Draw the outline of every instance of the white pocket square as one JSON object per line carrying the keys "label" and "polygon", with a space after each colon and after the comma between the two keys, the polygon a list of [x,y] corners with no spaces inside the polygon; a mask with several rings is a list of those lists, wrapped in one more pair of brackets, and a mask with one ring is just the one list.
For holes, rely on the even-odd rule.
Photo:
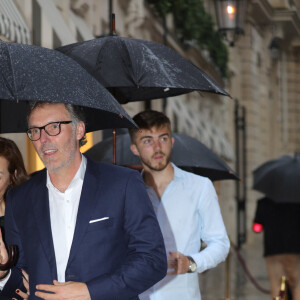
{"label": "white pocket square", "polygon": [[88,221],[90,222],[88,223],[93,223],[106,220],[110,218],[108,217],[104,217],[102,218]]}

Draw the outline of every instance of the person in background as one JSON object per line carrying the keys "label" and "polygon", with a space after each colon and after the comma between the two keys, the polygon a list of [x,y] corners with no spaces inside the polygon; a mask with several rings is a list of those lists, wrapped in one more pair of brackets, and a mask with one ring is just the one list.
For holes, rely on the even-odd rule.
{"label": "person in background", "polygon": [[300,213],[300,203],[278,203],[267,197],[263,197],[257,201],[257,205],[253,225],[253,231],[257,233],[263,231],[264,235],[264,255],[267,267],[271,289],[271,299],[279,295],[280,285],[282,276],[286,276],[289,289],[292,295],[292,299],[296,300],[300,300]]}
{"label": "person in background", "polygon": [[[168,259],[169,272],[166,277],[147,291],[140,295],[140,299],[167,300],[186,300],[201,299],[197,274],[214,267],[225,259],[229,251],[230,244],[222,218],[217,196],[212,183],[209,179],[181,170],[170,161],[174,140],[171,135],[171,124],[167,116],[160,112],[150,110],[139,113],[133,119],[140,129],[130,129],[131,143],[131,151],[141,159],[143,170],[142,175],[159,222],[164,238]],[[201,239],[207,244],[206,248],[200,251]]]}
{"label": "person in background", "polygon": [[[80,146],[85,144],[85,122],[80,107],[59,103],[35,102],[31,107],[28,117],[28,127],[27,134],[46,168],[33,176],[25,183],[9,192],[7,202],[5,227],[8,244],[16,244],[19,249],[19,258],[17,266],[29,274],[29,299],[74,299],[87,300],[114,299],[131,300],[138,299],[138,295],[163,278],[167,271],[167,262],[162,235],[144,184],[139,172],[116,166],[93,162],[80,153]],[[0,286],[3,288],[1,294],[11,293],[10,287],[18,288],[14,285],[16,268],[10,269]],[[1,254],[5,262],[7,255],[5,248],[0,246]],[[7,272],[0,272],[1,277]]]}
{"label": "person in background", "polygon": [[[8,190],[28,180],[28,176],[25,168],[22,156],[15,142],[9,139],[0,136],[0,221],[1,233],[4,241],[5,239],[4,223],[5,215],[5,211],[7,194]],[[5,298],[0,296],[1,299],[10,299],[9,297]],[[14,296],[14,291],[11,295]]]}
{"label": "person in background", "polygon": [[0,223],[2,234],[4,234],[4,219],[7,193],[9,189],[14,187],[28,180],[28,176],[25,168],[22,156],[16,144],[11,140],[6,138],[0,137]]}

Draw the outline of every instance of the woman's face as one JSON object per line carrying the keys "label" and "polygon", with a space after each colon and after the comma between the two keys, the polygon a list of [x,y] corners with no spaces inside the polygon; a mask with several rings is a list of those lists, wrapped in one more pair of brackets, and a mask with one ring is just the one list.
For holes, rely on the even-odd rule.
{"label": "woman's face", "polygon": [[8,161],[2,156],[0,156],[0,199],[1,201],[11,181],[10,175],[8,169]]}

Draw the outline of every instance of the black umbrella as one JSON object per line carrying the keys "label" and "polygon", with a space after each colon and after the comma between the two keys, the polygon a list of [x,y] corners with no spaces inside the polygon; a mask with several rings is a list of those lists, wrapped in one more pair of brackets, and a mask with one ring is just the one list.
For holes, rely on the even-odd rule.
{"label": "black umbrella", "polygon": [[92,131],[100,129],[111,128],[134,127],[135,125],[133,121],[122,107],[101,84],[72,59],[54,50],[30,45],[25,45],[0,41],[0,96],[1,114],[0,129],[2,133],[25,132],[27,128],[25,119],[28,101],[44,101],[68,103],[81,106],[87,117],[87,127],[88,131]]}
{"label": "black umbrella", "polygon": [[[215,154],[203,144],[199,141],[185,134],[173,133],[173,136],[175,140],[171,160],[176,165],[186,170],[202,176],[207,177],[214,181],[216,180],[231,179],[239,179],[235,172],[218,156]],[[131,143],[129,133],[118,135],[117,142],[117,161],[118,165],[129,166],[137,169],[141,168],[141,163],[139,157],[132,154],[130,147]],[[84,153],[89,157],[95,160],[110,163],[112,162],[112,158],[113,138],[108,138],[98,143]]]}
{"label": "black umbrella", "polygon": [[199,68],[170,48],[158,43],[137,39],[115,36],[109,36],[67,45],[56,49],[77,61],[82,66],[111,92],[120,103],[170,97],[187,93],[195,90],[208,92],[230,96],[221,87]]}
{"label": "black umbrella", "polygon": [[277,202],[296,203],[300,203],[300,154],[295,154],[295,156],[291,156],[287,155],[282,156],[277,159],[269,161],[263,164],[259,167],[253,171],[253,188],[265,194],[270,198]]}
{"label": "black umbrella", "polygon": [[[56,49],[77,61],[80,64],[112,93],[119,102],[123,104],[129,102],[171,97],[191,92],[197,90],[230,96],[226,92],[206,74],[200,69],[170,48],[158,43],[137,39],[114,36],[108,36],[68,45]],[[113,161],[115,164],[115,156],[113,156]],[[112,25],[114,30],[114,21]],[[115,153],[115,146],[113,150]]]}

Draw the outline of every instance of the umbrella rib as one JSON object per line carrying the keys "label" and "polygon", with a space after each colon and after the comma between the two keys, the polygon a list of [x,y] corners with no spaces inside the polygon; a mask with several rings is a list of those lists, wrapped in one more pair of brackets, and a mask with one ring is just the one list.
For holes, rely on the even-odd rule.
{"label": "umbrella rib", "polygon": [[10,85],[9,86],[9,81],[4,77],[2,75],[2,82],[4,82],[5,86],[9,91],[12,96],[13,99],[15,99],[13,91]]}
{"label": "umbrella rib", "polygon": [[[130,64],[130,65],[127,69],[127,70],[131,70],[135,69],[133,67],[132,60],[129,49],[128,48],[126,43],[121,39],[121,44],[123,46],[121,47],[125,49],[128,57],[128,60],[124,61],[126,62],[125,65]],[[138,88],[139,86],[138,82],[136,82],[137,77],[135,73],[133,79],[135,84]]]}
{"label": "umbrella rib", "polygon": [[9,60],[9,65],[10,67],[13,80],[13,87],[10,86],[6,78],[4,78],[4,81],[7,88],[10,92],[12,96],[12,98],[18,100],[15,96],[16,86],[14,73],[14,69],[11,62],[11,56],[8,45],[5,42],[5,47],[8,54]]}

